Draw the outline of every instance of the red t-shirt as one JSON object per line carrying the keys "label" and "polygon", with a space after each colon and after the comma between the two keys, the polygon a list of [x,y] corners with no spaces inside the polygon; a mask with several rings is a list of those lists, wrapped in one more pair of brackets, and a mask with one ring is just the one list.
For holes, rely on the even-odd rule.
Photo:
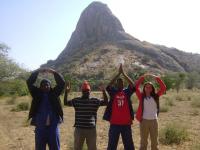
{"label": "red t-shirt", "polygon": [[110,122],[111,124],[120,125],[130,125],[132,121],[131,122],[131,118],[128,102],[127,97],[124,91],[120,91],[116,93],[113,100],[112,107],[112,113]]}

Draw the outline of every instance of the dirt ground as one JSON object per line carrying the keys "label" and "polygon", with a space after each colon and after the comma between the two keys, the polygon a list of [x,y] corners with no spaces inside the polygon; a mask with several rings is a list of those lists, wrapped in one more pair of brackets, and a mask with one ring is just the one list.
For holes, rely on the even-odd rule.
{"label": "dirt ground", "polygon": [[[0,101],[0,150],[34,150],[34,127],[28,126],[26,122],[28,111],[24,111],[16,112],[10,110],[17,104],[9,105],[5,103],[11,98],[7,98],[1,98]],[[168,112],[160,113],[159,118],[159,130],[164,127],[167,123],[174,122],[178,122],[186,126],[189,133],[189,139],[179,145],[165,145],[159,144],[160,150],[192,150],[195,144],[199,143],[200,135],[200,108],[195,108],[191,107],[191,99],[187,100],[181,100],[179,101],[172,97],[174,96],[169,96],[169,94],[176,95],[169,92],[164,98],[168,97],[173,99],[174,106],[170,107]],[[61,150],[73,150],[73,135],[74,127],[73,129],[74,117],[74,109],[69,107],[63,107],[64,113],[64,123],[60,124],[61,146]],[[98,135],[97,140],[98,150],[105,150],[107,146],[108,137],[108,133],[109,123],[102,120],[102,116],[105,109],[105,107],[101,107],[98,112],[97,133]],[[139,133],[139,123],[135,120],[132,126],[134,143],[137,150],[139,149],[139,142],[140,138]],[[30,101],[30,97],[24,97],[20,98],[17,98],[17,103],[20,101]],[[123,150],[123,145],[120,137],[120,139],[118,146],[118,150]],[[192,114],[197,113],[197,116]],[[149,143],[149,150],[150,148],[150,141]]]}

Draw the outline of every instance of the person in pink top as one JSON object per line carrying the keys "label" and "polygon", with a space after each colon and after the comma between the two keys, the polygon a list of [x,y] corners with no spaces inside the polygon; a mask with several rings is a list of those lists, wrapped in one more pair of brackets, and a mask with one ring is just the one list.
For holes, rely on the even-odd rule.
{"label": "person in pink top", "polygon": [[[166,86],[162,80],[157,76],[149,74],[145,74],[138,79],[135,86],[136,90],[136,94],[139,100],[139,104],[138,109],[136,114],[136,118],[140,123],[140,134],[141,138],[140,145],[140,150],[145,150],[147,149],[148,141],[148,137],[150,133],[151,145],[151,150],[158,150],[158,123],[159,103],[159,97],[163,94],[164,94],[166,90]],[[154,86],[151,82],[148,82],[144,83],[142,92],[141,90],[140,92],[140,86],[143,82],[147,76],[153,77],[156,80],[160,87],[158,91],[157,92]]]}

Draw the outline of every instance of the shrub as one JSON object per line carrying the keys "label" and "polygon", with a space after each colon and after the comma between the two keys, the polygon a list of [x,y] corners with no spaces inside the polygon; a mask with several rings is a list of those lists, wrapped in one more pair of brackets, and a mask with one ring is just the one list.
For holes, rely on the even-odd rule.
{"label": "shrub", "polygon": [[172,124],[167,124],[165,128],[161,129],[159,141],[164,144],[168,145],[173,144],[179,144],[184,141],[188,139],[188,133],[185,127],[179,126],[181,125],[174,123],[170,123]]}
{"label": "shrub", "polygon": [[16,79],[16,80],[1,81],[0,84],[0,96],[7,96],[14,95],[23,96],[28,95],[28,90],[26,84],[27,83],[23,80]]}
{"label": "shrub", "polygon": [[23,96],[28,95],[28,91],[26,83],[24,80],[15,80],[13,83],[13,89],[18,96]]}
{"label": "shrub", "polygon": [[160,108],[160,112],[168,112],[169,111],[169,107],[165,105],[161,105]]}
{"label": "shrub", "polygon": [[17,106],[10,111],[16,111],[16,112],[20,111],[24,111],[29,110],[29,103],[27,102],[22,102],[18,104],[17,105]]}

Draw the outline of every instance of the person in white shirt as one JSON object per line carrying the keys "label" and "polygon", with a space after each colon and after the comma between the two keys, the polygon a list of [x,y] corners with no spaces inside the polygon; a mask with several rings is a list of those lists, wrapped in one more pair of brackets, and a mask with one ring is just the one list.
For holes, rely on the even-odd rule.
{"label": "person in white shirt", "polygon": [[[158,120],[159,106],[159,97],[166,91],[166,87],[162,80],[158,77],[154,75],[146,74],[142,76],[137,80],[135,88],[136,88],[136,94],[139,100],[139,104],[138,109],[136,114],[136,118],[140,123],[140,133],[141,139],[140,146],[140,150],[147,150],[148,141],[148,137],[150,133],[151,143],[151,150],[158,150],[158,123],[157,118]],[[141,93],[140,88],[140,86],[143,81],[144,81],[146,76],[150,76],[154,78],[158,83],[160,87],[160,88],[156,93],[156,90],[154,86],[151,82],[146,82],[143,87],[143,91]]]}

